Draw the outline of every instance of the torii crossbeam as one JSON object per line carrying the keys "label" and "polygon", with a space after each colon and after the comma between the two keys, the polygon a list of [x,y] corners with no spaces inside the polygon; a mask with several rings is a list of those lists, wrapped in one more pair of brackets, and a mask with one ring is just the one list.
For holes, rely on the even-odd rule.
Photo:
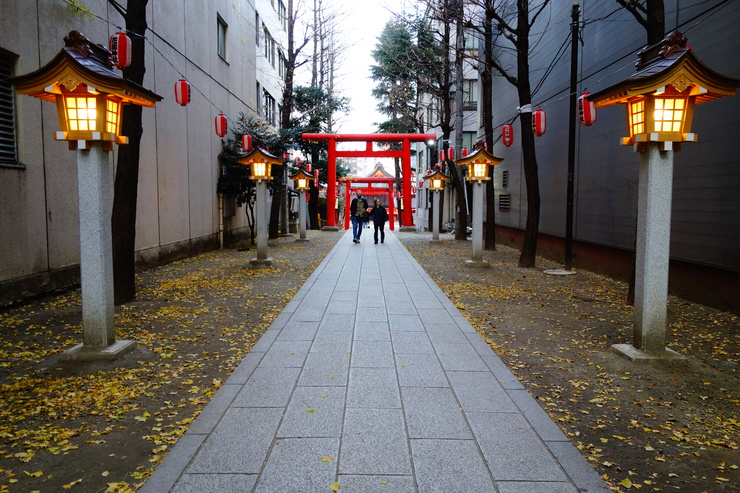
{"label": "torii crossbeam", "polygon": [[[385,134],[381,133],[371,134],[343,134],[303,133],[302,137],[304,141],[328,141],[327,223],[324,229],[331,230],[337,230],[338,228],[335,222],[335,215],[328,211],[334,211],[336,198],[336,157],[357,157],[402,158],[402,176],[403,226],[413,226],[413,218],[411,210],[411,142],[432,142],[436,140],[436,134]],[[342,151],[336,149],[336,142],[366,142],[366,150]],[[401,151],[383,150],[373,150],[373,142],[402,142],[402,147]]]}

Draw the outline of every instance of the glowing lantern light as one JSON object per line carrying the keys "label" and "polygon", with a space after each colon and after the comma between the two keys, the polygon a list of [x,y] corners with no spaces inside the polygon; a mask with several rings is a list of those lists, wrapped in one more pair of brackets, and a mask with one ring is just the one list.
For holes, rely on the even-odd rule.
{"label": "glowing lantern light", "polygon": [[227,120],[224,114],[218,114],[215,118],[214,122],[215,124],[215,131],[218,136],[222,137],[226,134],[227,130]]}
{"label": "glowing lantern light", "polygon": [[540,109],[533,111],[532,120],[532,127],[533,133],[537,136],[541,136],[545,133],[546,129],[546,119],[545,112]]}
{"label": "glowing lantern light", "polygon": [[589,126],[595,122],[597,117],[594,103],[587,99],[590,94],[589,92],[584,92],[578,99],[578,118],[580,123],[584,125]]}
{"label": "glowing lantern light", "polygon": [[109,38],[109,51],[111,52],[114,65],[120,70],[121,70],[130,66],[132,61],[132,43],[130,38],[123,32],[118,32]]}
{"label": "glowing lantern light", "polygon": [[190,85],[188,81],[184,79],[179,79],[175,84],[174,89],[176,102],[182,106],[186,106],[191,100],[191,96]]}
{"label": "glowing lantern light", "polygon": [[[247,134],[243,134],[241,140],[242,149],[246,152],[250,151],[252,147],[252,139],[251,135]],[[217,128],[217,132],[218,134],[218,130]],[[224,135],[220,135],[218,136],[222,136]]]}
{"label": "glowing lantern light", "polygon": [[512,144],[514,139],[514,130],[513,125],[509,124],[502,125],[502,141],[505,146],[509,148]]}

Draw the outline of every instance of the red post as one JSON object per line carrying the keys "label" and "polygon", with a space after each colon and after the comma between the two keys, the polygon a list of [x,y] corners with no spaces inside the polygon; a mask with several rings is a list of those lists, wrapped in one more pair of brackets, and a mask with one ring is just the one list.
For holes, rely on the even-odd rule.
{"label": "red post", "polygon": [[351,187],[351,183],[347,182],[345,185],[345,207],[344,226],[344,230],[349,229],[350,219],[350,207],[352,198],[351,195],[352,194]]}
{"label": "red post", "polygon": [[327,186],[326,209],[326,214],[327,222],[325,228],[328,229],[337,229],[335,218],[336,186],[336,140],[332,138],[328,140],[328,167]]}
{"label": "red post", "polygon": [[402,150],[403,154],[402,158],[402,169],[403,179],[402,183],[403,205],[403,227],[413,226],[413,222],[411,198],[411,167],[410,144],[409,139],[404,139],[402,143]]}
{"label": "red post", "polygon": [[394,222],[394,211],[393,188],[393,184],[388,182],[388,188],[387,192],[388,198],[388,212],[390,224],[390,229],[392,232],[395,228],[394,227],[395,220]]}

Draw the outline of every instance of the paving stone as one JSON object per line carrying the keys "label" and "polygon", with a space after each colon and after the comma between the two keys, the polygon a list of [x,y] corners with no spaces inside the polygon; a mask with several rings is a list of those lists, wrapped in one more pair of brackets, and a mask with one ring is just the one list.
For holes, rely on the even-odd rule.
{"label": "paving stone", "polygon": [[276,339],[280,333],[280,330],[276,330],[268,329],[260,338],[255,344],[252,348],[252,351],[257,352],[264,352],[268,351],[273,343]]}
{"label": "paving stone", "polygon": [[467,413],[468,420],[495,480],[514,481],[568,481],[559,464],[522,415],[505,413]]}
{"label": "paving stone", "polygon": [[276,436],[283,438],[290,437],[340,437],[343,423],[345,396],[346,391],[344,387],[297,387],[286,410],[280,427]]}
{"label": "paving stone", "polygon": [[457,325],[453,323],[437,324],[431,324],[427,323],[425,326],[427,334],[434,345],[442,343],[465,344],[469,342],[465,334],[461,331]]}
{"label": "paving stone", "polygon": [[414,467],[420,492],[431,493],[451,493],[492,492],[496,491],[487,468],[473,440],[425,440],[413,439],[411,443]]}
{"label": "paving stone", "polygon": [[398,354],[405,353],[420,353],[433,354],[435,353],[429,338],[425,332],[402,332],[396,331],[391,334],[393,349],[394,353]]}
{"label": "paving stone", "polygon": [[189,427],[187,432],[193,434],[205,434],[209,433],[213,430],[227,410],[236,396],[242,388],[242,385],[233,385],[227,383],[220,388],[208,404]]}
{"label": "paving stone", "polygon": [[393,314],[388,316],[391,331],[424,331],[425,329],[422,323],[420,316],[416,315],[401,315]]}
{"label": "paving stone", "polygon": [[233,401],[232,407],[285,407],[288,403],[300,373],[301,368],[278,368],[270,367],[266,368],[258,367]]}
{"label": "paving stone", "polygon": [[432,438],[465,439],[472,438],[472,434],[465,420],[459,404],[450,388],[434,388],[402,387],[401,393],[408,429],[409,438]]}
{"label": "paving stone", "polygon": [[332,301],[343,302],[352,302],[356,303],[358,298],[358,290],[347,290],[345,291],[337,291],[333,293],[331,297]]}
{"label": "paving stone", "polygon": [[358,321],[354,330],[354,341],[390,341],[390,333],[389,324],[386,322],[364,322]]}
{"label": "paving stone", "polygon": [[485,342],[480,334],[476,332],[477,333],[465,333],[466,336],[469,342],[480,356],[490,356],[495,354],[489,345]]}
{"label": "paving stone", "polygon": [[453,319],[447,309],[442,308],[440,309],[423,309],[419,310],[422,322],[427,323],[452,323]]}
{"label": "paving stone", "polygon": [[550,442],[557,441],[568,442],[567,438],[557,425],[552,420],[546,412],[542,409],[534,398],[524,390],[507,390],[508,394],[526,418],[542,440]]}
{"label": "paving stone", "polygon": [[208,491],[217,492],[244,493],[251,493],[257,479],[258,475],[236,474],[184,474],[171,493],[202,493]]}
{"label": "paving stone", "polygon": [[360,341],[356,340],[353,342],[351,367],[391,367],[395,366],[392,347],[390,341]]}
{"label": "paving stone", "polygon": [[401,408],[399,387],[395,368],[350,368],[349,381],[347,392],[347,408],[367,408],[374,409]]}
{"label": "paving stone", "polygon": [[305,340],[312,341],[318,329],[319,322],[299,322],[289,321],[283,328],[277,338],[278,341],[289,340]]}
{"label": "paving stone", "polygon": [[305,360],[311,341],[289,341],[275,341],[270,347],[260,362],[259,367],[301,367]]}
{"label": "paving stone", "polygon": [[590,492],[593,490],[580,490],[570,483],[564,482],[506,482],[496,481],[495,483],[499,493],[579,493],[579,491],[586,491]]}
{"label": "paving stone", "polygon": [[383,475],[387,474],[410,475],[412,472],[405,426],[402,411],[398,409],[346,409],[344,432],[340,451],[339,474],[366,475]]}
{"label": "paving stone", "polygon": [[454,392],[462,407],[464,412],[502,412],[515,413],[520,411],[491,372],[466,372],[448,371],[447,376]]}
{"label": "paving stone", "polygon": [[339,448],[339,438],[291,438],[276,440],[268,458],[263,472],[255,489],[255,493],[273,493],[280,492],[323,493],[330,491],[328,486],[335,482],[337,467],[336,461],[320,462],[323,457],[337,457]]}
{"label": "paving stone", "polygon": [[366,475],[362,476],[358,475],[339,475],[338,480],[341,486],[340,491],[343,493],[416,493],[413,476],[396,476],[388,475],[376,476]]}
{"label": "paving stone", "polygon": [[419,354],[410,353],[406,354],[396,354],[395,356],[399,382],[402,387],[449,387],[449,383],[436,355],[430,354]]}
{"label": "paving stone", "polygon": [[303,300],[300,306],[296,308],[290,319],[292,321],[321,321],[326,309],[326,305],[322,305],[314,306],[305,304],[307,300]]}
{"label": "paving stone", "polygon": [[400,302],[395,300],[386,300],[386,310],[389,315],[418,315],[417,310],[413,304]]}
{"label": "paving stone", "polygon": [[309,353],[338,354],[345,354],[351,352],[352,342],[352,333],[348,331],[322,330],[317,333],[311,346]]}
{"label": "paving stone", "polygon": [[308,357],[301,373],[298,383],[301,386],[346,386],[350,362],[350,354],[333,354],[311,353]]}
{"label": "paving stone", "polygon": [[229,377],[226,382],[228,384],[234,384],[236,385],[245,383],[258,365],[264,355],[264,352],[255,352],[253,348],[245,357]]}
{"label": "paving stone", "polygon": [[281,418],[283,410],[278,408],[230,408],[215,430],[208,436],[188,469],[187,473],[230,473],[253,474],[259,473]]}
{"label": "paving stone", "polygon": [[326,313],[329,314],[337,314],[354,315],[357,310],[357,301],[332,301],[328,305]]}
{"label": "paving stone", "polygon": [[550,451],[556,458],[567,474],[574,483],[578,485],[581,491],[592,493],[609,493],[611,490],[602,479],[600,476],[582,456],[578,450],[569,442],[545,442]]}
{"label": "paving stone", "polygon": [[137,490],[143,493],[157,493],[169,491],[178,480],[180,476],[189,464],[206,438],[206,435],[186,434],[181,437],[170,451],[163,461],[154,471],[143,486]]}
{"label": "paving stone", "polygon": [[474,349],[469,343],[465,344],[458,344],[440,343],[434,345],[436,351],[438,355],[443,368],[447,371],[457,370],[470,371],[488,371],[488,368]]}
{"label": "paving stone", "polygon": [[491,356],[483,356],[481,357],[486,364],[504,388],[508,390],[523,390],[524,387],[513,374],[498,356],[493,355]]}

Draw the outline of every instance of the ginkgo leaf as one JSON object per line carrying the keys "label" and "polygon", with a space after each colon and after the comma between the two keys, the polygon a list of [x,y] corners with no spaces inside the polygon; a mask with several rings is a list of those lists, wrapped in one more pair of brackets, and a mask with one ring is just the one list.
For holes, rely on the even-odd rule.
{"label": "ginkgo leaf", "polygon": [[43,476],[43,472],[39,470],[40,471],[38,471],[31,473],[27,471],[24,471],[24,474],[31,477],[39,477]]}
{"label": "ginkgo leaf", "polygon": [[329,462],[335,459],[331,456],[326,456],[319,460],[322,462]]}
{"label": "ginkgo leaf", "polygon": [[332,483],[329,487],[332,491],[337,492],[340,488],[341,487],[340,483],[336,482],[334,483]]}
{"label": "ginkgo leaf", "polygon": [[310,409],[306,410],[307,413],[312,414],[318,411],[318,409]]}
{"label": "ginkgo leaf", "polygon": [[628,478],[626,478],[619,483],[619,484],[624,487],[630,489],[633,485],[632,481]]}

